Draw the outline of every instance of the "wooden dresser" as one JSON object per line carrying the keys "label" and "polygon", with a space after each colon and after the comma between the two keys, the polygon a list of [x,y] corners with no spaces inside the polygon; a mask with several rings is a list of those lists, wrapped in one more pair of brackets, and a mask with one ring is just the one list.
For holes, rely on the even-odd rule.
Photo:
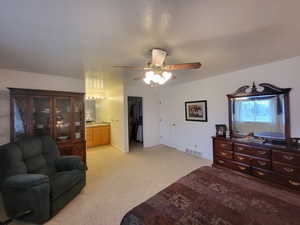
{"label": "wooden dresser", "polygon": [[213,166],[220,167],[225,167],[244,173],[248,174],[279,184],[283,185],[296,190],[300,191],[300,147],[284,145],[262,144],[251,142],[242,141],[241,139],[213,137],[213,158],[214,162]]}

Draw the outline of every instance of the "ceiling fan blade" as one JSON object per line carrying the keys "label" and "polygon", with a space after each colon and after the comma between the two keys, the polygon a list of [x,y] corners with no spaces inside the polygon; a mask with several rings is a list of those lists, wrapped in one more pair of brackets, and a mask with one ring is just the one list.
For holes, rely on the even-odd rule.
{"label": "ceiling fan blade", "polygon": [[163,65],[164,62],[167,55],[167,52],[161,49],[152,49],[152,64],[158,67]]}
{"label": "ceiling fan blade", "polygon": [[149,70],[152,68],[147,67],[143,67],[133,66],[113,66],[113,68],[116,68],[130,70]]}
{"label": "ceiling fan blade", "polygon": [[196,63],[191,63],[175,64],[167,65],[163,68],[166,70],[182,70],[197,69],[201,67],[201,63],[199,62],[194,62]]}

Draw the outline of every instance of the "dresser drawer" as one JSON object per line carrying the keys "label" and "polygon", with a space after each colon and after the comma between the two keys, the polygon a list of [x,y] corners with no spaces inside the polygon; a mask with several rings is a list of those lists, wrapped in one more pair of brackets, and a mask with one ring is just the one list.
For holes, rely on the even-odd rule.
{"label": "dresser drawer", "polygon": [[217,157],[215,161],[217,165],[220,165],[237,171],[245,173],[250,174],[250,166],[242,163],[237,162],[230,160],[229,160],[218,158]]}
{"label": "dresser drawer", "polygon": [[286,183],[286,185],[293,189],[300,191],[300,179],[298,178],[287,178]]}
{"label": "dresser drawer", "polygon": [[277,162],[273,162],[273,170],[278,173],[291,177],[298,178],[300,178],[300,167],[296,167],[292,165]]}
{"label": "dresser drawer", "polygon": [[300,154],[290,153],[291,152],[286,152],[274,150],[272,152],[272,157],[273,161],[285,163],[290,164],[297,166],[299,166],[300,164]]}
{"label": "dresser drawer", "polygon": [[263,158],[259,158],[243,154],[238,153],[234,153],[234,159],[239,162],[244,163],[245,163],[252,166],[261,168],[266,169],[271,169],[271,161]]}
{"label": "dresser drawer", "polygon": [[271,160],[268,160],[266,159],[253,157],[251,160],[251,164],[252,166],[261,168],[265,169],[269,169],[269,171],[272,167],[271,164]]}
{"label": "dresser drawer", "polygon": [[234,159],[239,162],[249,164],[250,166],[251,162],[251,158],[250,156],[238,153],[234,153]]}
{"label": "dresser drawer", "polygon": [[259,177],[266,180],[286,186],[287,186],[293,189],[300,191],[300,179],[298,178],[292,178],[278,174],[275,173],[271,171],[259,169],[257,168],[252,168],[252,175]]}
{"label": "dresser drawer", "polygon": [[214,140],[215,148],[227,150],[232,151],[233,149],[233,145],[231,141],[219,140]]}
{"label": "dresser drawer", "polygon": [[245,173],[250,174],[250,166],[242,163],[236,162],[232,162],[232,169]]}
{"label": "dresser drawer", "polygon": [[215,150],[215,154],[220,158],[229,159],[233,159],[233,153],[234,152],[225,150],[217,148]]}
{"label": "dresser drawer", "polygon": [[267,170],[256,168],[252,168],[251,174],[255,176],[263,179],[266,180],[278,183],[283,183],[283,180],[279,179],[278,178],[274,173],[273,171]]}
{"label": "dresser drawer", "polygon": [[247,145],[239,144],[235,144],[234,151],[245,154],[250,155],[256,156],[262,158],[270,158],[271,156],[270,151],[267,149],[263,149],[255,147],[252,147]]}

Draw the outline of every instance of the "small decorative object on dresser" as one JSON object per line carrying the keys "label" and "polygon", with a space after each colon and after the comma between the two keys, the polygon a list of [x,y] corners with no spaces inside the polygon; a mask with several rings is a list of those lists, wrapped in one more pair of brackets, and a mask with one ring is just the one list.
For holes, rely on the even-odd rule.
{"label": "small decorative object on dresser", "polygon": [[225,124],[216,124],[216,136],[219,137],[226,137],[227,127]]}
{"label": "small decorative object on dresser", "polygon": [[192,121],[203,122],[207,122],[207,101],[205,100],[201,100],[203,101],[193,101],[185,102],[185,111],[186,121]]}

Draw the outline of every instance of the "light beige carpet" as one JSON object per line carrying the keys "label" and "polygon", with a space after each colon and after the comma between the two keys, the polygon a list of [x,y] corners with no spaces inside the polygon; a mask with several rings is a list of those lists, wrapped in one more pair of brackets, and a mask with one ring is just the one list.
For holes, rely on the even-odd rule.
{"label": "light beige carpet", "polygon": [[[184,153],[165,146],[160,146],[156,148],[132,152],[128,154],[122,152],[110,146],[89,149],[87,155],[88,168],[87,175],[87,184],[83,191],[56,216],[47,223],[47,225],[119,225],[121,220],[125,213],[135,206],[142,202],[183,176],[195,169],[202,166],[211,164],[211,161],[188,155]],[[3,218],[3,208],[0,216]]]}

